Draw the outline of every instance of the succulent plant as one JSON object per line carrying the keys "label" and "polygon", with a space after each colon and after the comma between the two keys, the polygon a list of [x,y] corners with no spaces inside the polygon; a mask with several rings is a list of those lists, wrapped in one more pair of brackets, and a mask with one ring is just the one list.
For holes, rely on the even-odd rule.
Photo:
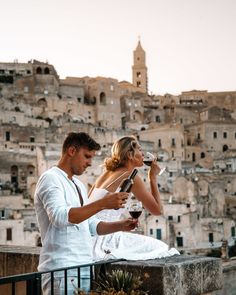
{"label": "succulent plant", "polygon": [[[134,276],[132,273],[118,269],[119,270],[112,270],[112,272],[111,273],[107,272],[98,276],[98,280],[95,282],[93,282],[97,285],[97,289],[93,291],[90,291],[89,295],[145,295],[149,292],[145,292],[139,289],[143,282],[142,282],[140,277],[138,276]],[[74,292],[75,295],[86,295],[86,293],[80,289],[76,289]]]}

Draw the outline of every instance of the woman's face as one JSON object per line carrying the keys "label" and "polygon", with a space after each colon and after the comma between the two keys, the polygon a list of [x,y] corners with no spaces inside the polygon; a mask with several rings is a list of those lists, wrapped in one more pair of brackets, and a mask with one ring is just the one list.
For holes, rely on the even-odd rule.
{"label": "woman's face", "polygon": [[144,155],[142,151],[141,146],[137,144],[137,146],[134,150],[134,154],[132,158],[132,162],[133,161],[135,166],[138,167],[144,166],[143,165],[143,163]]}

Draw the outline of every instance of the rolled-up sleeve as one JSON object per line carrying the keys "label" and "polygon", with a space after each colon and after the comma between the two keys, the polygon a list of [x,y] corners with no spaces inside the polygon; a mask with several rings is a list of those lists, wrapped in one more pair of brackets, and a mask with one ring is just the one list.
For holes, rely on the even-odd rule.
{"label": "rolled-up sleeve", "polygon": [[53,176],[49,174],[41,178],[40,183],[40,189],[39,193],[40,199],[51,223],[56,227],[64,227],[70,225],[69,221],[68,220],[68,213],[72,206],[67,204],[64,195],[63,189],[60,184],[60,182],[57,183],[54,176]]}
{"label": "rolled-up sleeve", "polygon": [[102,221],[100,219],[95,216],[93,216],[89,218],[89,229],[92,236],[98,235],[97,230],[97,228],[98,224]]}

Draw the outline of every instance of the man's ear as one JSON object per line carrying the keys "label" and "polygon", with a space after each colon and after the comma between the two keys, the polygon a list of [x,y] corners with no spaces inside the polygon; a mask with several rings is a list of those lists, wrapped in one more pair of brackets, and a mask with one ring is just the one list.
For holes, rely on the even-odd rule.
{"label": "man's ear", "polygon": [[68,155],[70,156],[74,156],[74,155],[76,151],[77,150],[75,146],[70,146],[67,150]]}

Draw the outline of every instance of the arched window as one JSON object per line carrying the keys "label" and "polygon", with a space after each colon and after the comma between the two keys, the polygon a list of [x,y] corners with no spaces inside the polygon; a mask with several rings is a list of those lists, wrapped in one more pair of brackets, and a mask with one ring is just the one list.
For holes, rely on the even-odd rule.
{"label": "arched window", "polygon": [[36,74],[42,74],[42,68],[41,67],[37,67],[36,72]]}
{"label": "arched window", "polygon": [[106,94],[103,92],[101,92],[100,95],[100,104],[101,104],[105,105],[106,103]]}
{"label": "arched window", "polygon": [[203,151],[201,154],[201,158],[205,158],[205,153]]}
{"label": "arched window", "polygon": [[222,151],[224,152],[228,150],[228,145],[223,145]]}
{"label": "arched window", "polygon": [[27,168],[27,172],[28,176],[35,176],[35,167],[32,165],[28,165]]}
{"label": "arched window", "polygon": [[42,99],[39,99],[37,103],[39,107],[46,107],[47,106],[47,102],[46,102],[45,98],[40,98]]}
{"label": "arched window", "polygon": [[47,66],[44,70],[44,74],[50,74],[50,71],[48,67]]}

